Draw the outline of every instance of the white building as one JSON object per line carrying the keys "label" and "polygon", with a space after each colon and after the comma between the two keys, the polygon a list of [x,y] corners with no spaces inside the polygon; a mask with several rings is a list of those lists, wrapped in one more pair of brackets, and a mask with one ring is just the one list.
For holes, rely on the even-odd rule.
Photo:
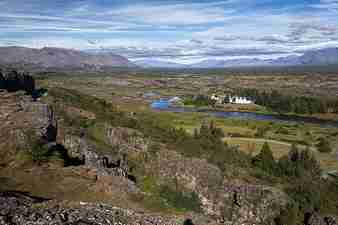
{"label": "white building", "polygon": [[227,96],[214,94],[210,97],[210,99],[215,101],[218,104],[230,103],[231,104],[250,104],[254,103],[254,102],[246,97],[236,96],[230,96],[232,95]]}
{"label": "white building", "polygon": [[229,103],[234,104],[251,104],[254,102],[246,97],[233,96],[229,96]]}
{"label": "white building", "polygon": [[212,100],[213,100],[218,104],[222,104],[224,102],[225,96],[221,96],[216,94],[214,94],[209,98]]}
{"label": "white building", "polygon": [[178,104],[183,102],[183,100],[179,97],[175,96],[177,97],[172,97],[172,98],[168,100],[171,104]]}

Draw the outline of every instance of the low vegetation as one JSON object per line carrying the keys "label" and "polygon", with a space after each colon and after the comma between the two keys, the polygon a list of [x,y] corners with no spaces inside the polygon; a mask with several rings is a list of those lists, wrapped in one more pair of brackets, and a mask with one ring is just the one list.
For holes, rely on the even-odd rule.
{"label": "low vegetation", "polygon": [[251,98],[257,104],[266,107],[271,110],[276,112],[285,113],[308,114],[323,113],[327,113],[331,112],[338,113],[338,100],[330,100],[327,98],[321,98],[302,96],[294,96],[290,94],[286,95],[274,90],[270,92],[264,91],[260,91],[257,89],[239,89],[235,92],[242,96],[246,96]]}

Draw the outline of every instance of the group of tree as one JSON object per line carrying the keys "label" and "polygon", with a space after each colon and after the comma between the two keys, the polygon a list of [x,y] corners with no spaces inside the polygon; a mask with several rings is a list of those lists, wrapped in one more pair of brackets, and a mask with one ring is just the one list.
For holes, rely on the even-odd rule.
{"label": "group of tree", "polygon": [[274,111],[282,113],[312,114],[319,113],[338,112],[338,100],[332,100],[314,97],[300,96],[293,95],[287,94],[283,94],[275,90],[269,91],[261,91],[257,89],[239,89],[234,92],[240,95],[248,97],[253,100],[256,104],[264,106]]}
{"label": "group of tree", "polygon": [[0,89],[4,89],[10,92],[13,92],[21,90],[25,91],[30,94],[32,94],[35,90],[35,81],[33,77],[28,74],[24,73],[19,73],[18,71],[14,70],[7,73],[2,73],[0,70]]}
{"label": "group of tree", "polygon": [[204,106],[208,106],[213,105],[215,104],[215,100],[211,99],[209,96],[201,94],[200,94],[193,96],[189,96],[184,99],[184,104],[187,105],[191,105],[199,107]]}
{"label": "group of tree", "polygon": [[284,156],[277,160],[275,159],[268,143],[264,143],[260,153],[252,159],[253,165],[259,168],[272,175],[279,177],[300,177],[304,176],[309,175],[313,177],[318,177],[321,173],[320,165],[313,154],[309,148],[306,148],[302,150],[298,149],[297,145],[292,145],[288,155]]}

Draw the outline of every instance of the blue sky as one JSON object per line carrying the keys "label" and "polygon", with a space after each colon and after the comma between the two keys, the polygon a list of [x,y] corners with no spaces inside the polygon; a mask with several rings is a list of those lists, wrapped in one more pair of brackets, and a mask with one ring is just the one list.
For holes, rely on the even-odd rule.
{"label": "blue sky", "polygon": [[0,46],[6,46],[17,45],[36,48],[47,47],[59,47],[85,50],[92,49],[103,51],[110,51],[127,57],[132,60],[145,59],[154,59],[185,63],[192,63],[207,59],[254,58],[274,58],[302,53],[306,50],[338,46],[338,0],[207,0],[174,1],[170,0],[72,0],[0,0]]}

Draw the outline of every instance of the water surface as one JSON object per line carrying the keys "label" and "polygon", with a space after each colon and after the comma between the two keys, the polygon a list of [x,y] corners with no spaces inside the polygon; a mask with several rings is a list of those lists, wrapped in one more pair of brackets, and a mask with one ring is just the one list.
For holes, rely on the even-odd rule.
{"label": "water surface", "polygon": [[273,121],[278,122],[301,123],[309,123],[316,124],[321,126],[336,127],[338,128],[338,121],[318,119],[319,118],[304,117],[293,115],[268,114],[263,114],[252,112],[227,112],[221,111],[201,110],[176,106],[171,105],[170,101],[161,99],[162,100],[155,101],[151,104],[151,108],[158,111],[162,111],[182,113],[187,112],[201,112],[209,114],[209,115],[221,118],[232,118],[246,120],[250,120]]}

